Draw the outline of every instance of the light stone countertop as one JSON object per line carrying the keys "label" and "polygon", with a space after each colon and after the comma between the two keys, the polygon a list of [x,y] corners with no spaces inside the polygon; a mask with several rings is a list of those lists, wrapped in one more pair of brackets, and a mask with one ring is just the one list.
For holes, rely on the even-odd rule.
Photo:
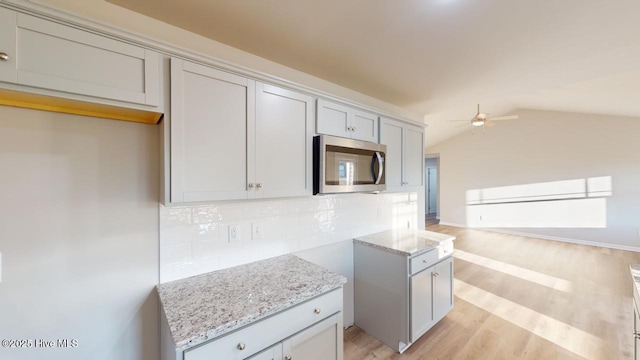
{"label": "light stone countertop", "polygon": [[293,255],[285,255],[273,258],[162,284],[157,286],[160,299],[177,350],[183,350],[212,339],[322,294],[341,287],[346,283],[346,278]]}
{"label": "light stone countertop", "polygon": [[430,231],[414,229],[394,229],[386,231],[359,237],[354,240],[357,243],[374,247],[402,255],[410,256],[415,256],[426,252],[438,247],[441,243],[455,240],[455,236]]}

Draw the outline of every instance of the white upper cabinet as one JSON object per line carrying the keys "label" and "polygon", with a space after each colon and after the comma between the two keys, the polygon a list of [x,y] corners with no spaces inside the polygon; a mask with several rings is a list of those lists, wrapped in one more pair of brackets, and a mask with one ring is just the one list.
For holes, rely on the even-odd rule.
{"label": "white upper cabinet", "polygon": [[298,196],[310,195],[312,183],[311,174],[312,149],[311,145],[312,133],[310,129],[313,119],[313,102],[311,97],[215,69],[173,58],[171,62],[170,171],[171,203]]}
{"label": "white upper cabinet", "polygon": [[342,105],[330,102],[322,99],[318,99],[317,104],[317,133],[356,139],[366,141],[377,142],[378,136],[378,117],[374,114],[358,110]]}
{"label": "white upper cabinet", "polygon": [[387,146],[385,178],[388,191],[402,191],[409,190],[410,187],[422,187],[424,183],[424,129],[420,127],[405,123],[395,120],[382,117],[380,121],[380,143]]}
{"label": "white upper cabinet", "polygon": [[404,127],[405,136],[404,137],[404,173],[405,185],[410,186],[424,186],[424,128],[406,124]]}
{"label": "white upper cabinet", "polygon": [[313,99],[309,96],[266,84],[257,83],[256,90],[255,159],[255,176],[249,177],[254,179],[255,186],[253,197],[263,197],[267,198],[310,195],[312,191],[312,169],[311,165],[312,153]]}
{"label": "white upper cabinet", "polygon": [[15,83],[17,81],[16,68],[16,30],[17,16],[16,12],[4,8],[0,8],[0,81]]}
{"label": "white upper cabinet", "polygon": [[200,65],[173,58],[171,62],[171,165],[171,202],[209,201],[248,198],[247,142],[247,130],[255,123],[255,82],[246,78]]}
{"label": "white upper cabinet", "polygon": [[[17,26],[14,30],[15,51],[17,84],[70,93],[151,106],[159,106],[159,56],[156,52],[89,32],[24,14],[17,14]],[[6,16],[10,22],[13,18],[2,10],[2,30],[7,26],[4,22]],[[3,48],[8,36],[4,31],[0,37]]]}

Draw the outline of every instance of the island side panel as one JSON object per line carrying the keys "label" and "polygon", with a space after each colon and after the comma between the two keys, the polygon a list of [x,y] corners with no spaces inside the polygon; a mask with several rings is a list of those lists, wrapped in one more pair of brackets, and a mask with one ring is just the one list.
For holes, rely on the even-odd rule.
{"label": "island side panel", "polygon": [[160,346],[161,360],[183,360],[183,352],[176,350],[176,346],[173,340],[168,323],[164,310],[162,306],[160,306]]}
{"label": "island side panel", "polygon": [[409,343],[408,284],[408,257],[403,255],[356,243],[354,245],[354,276],[355,324],[366,332],[372,335],[397,351],[402,352]]}

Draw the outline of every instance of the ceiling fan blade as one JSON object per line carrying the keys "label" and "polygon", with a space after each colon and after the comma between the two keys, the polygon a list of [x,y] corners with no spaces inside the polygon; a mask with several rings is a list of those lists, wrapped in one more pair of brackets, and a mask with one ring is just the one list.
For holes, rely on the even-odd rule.
{"label": "ceiling fan blade", "polygon": [[487,120],[486,120],[484,124],[484,126],[491,127],[496,125],[497,124],[491,121]]}
{"label": "ceiling fan blade", "polygon": [[519,118],[519,116],[517,115],[508,115],[510,116],[506,116],[492,117],[487,120],[495,121],[510,120],[514,120]]}

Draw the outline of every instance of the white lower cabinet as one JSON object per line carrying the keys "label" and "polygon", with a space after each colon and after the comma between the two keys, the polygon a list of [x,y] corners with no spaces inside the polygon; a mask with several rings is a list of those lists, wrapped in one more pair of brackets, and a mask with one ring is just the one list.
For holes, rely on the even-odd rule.
{"label": "white lower cabinet", "polygon": [[453,241],[446,241],[436,248],[419,255],[409,256],[371,246],[354,243],[354,262],[355,324],[393,349],[401,353],[417,340],[453,309]]}
{"label": "white lower cabinet", "polygon": [[278,343],[270,348],[248,358],[247,360],[280,360],[283,358],[282,351],[282,343]]}
{"label": "white lower cabinet", "polygon": [[338,325],[337,314],[310,327],[256,355],[250,357],[246,360],[335,360],[342,359],[342,344],[338,345],[338,333],[343,329]]}
{"label": "white lower cabinet", "polygon": [[343,360],[343,335],[342,300],[343,292],[341,288],[332,291],[280,312],[263,320],[257,321],[231,333],[212,340],[206,343],[184,350],[184,355],[178,352],[176,360],[209,360],[213,359],[240,360]]}
{"label": "white lower cabinet", "polygon": [[411,342],[414,342],[453,309],[453,257],[448,257],[440,262],[410,277],[411,304]]}
{"label": "white lower cabinet", "polygon": [[283,355],[285,360],[335,360],[342,359],[342,351],[343,347],[342,340],[342,327],[337,318],[337,314],[308,328],[289,338],[283,342]]}
{"label": "white lower cabinet", "polygon": [[[637,304],[635,298],[634,294],[633,308],[634,316],[634,329],[633,334],[634,338],[633,343],[634,341],[634,360],[640,360],[640,315]],[[635,294],[635,289],[634,292]]]}

